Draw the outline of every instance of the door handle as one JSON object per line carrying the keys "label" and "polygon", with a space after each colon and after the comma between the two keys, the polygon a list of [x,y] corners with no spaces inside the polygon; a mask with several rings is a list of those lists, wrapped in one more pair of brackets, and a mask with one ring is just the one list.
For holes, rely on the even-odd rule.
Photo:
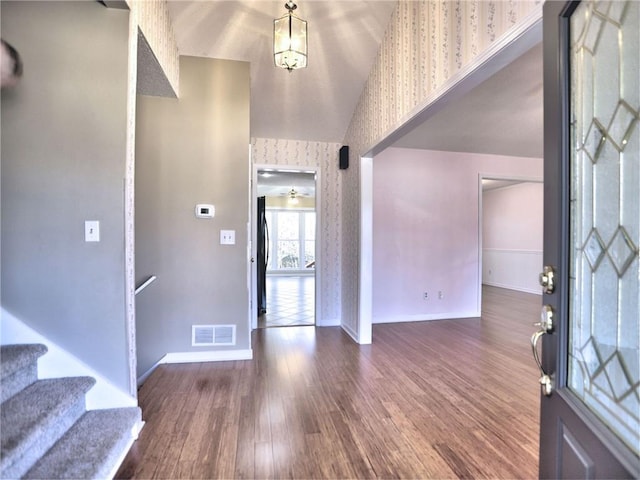
{"label": "door handle", "polygon": [[539,381],[544,395],[547,396],[551,395],[553,388],[552,378],[544,371],[537,346],[538,341],[543,335],[552,333],[554,328],[553,321],[553,308],[549,305],[544,305],[542,308],[540,322],[533,324],[538,327],[539,325],[540,329],[532,335],[531,340],[532,354],[541,374]]}

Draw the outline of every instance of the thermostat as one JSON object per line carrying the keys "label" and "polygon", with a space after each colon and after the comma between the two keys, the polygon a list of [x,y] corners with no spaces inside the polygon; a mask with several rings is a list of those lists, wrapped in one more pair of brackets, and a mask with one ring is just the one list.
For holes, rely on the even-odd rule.
{"label": "thermostat", "polygon": [[195,208],[195,213],[196,217],[201,218],[213,218],[215,214],[215,209],[214,205],[206,204],[197,204]]}

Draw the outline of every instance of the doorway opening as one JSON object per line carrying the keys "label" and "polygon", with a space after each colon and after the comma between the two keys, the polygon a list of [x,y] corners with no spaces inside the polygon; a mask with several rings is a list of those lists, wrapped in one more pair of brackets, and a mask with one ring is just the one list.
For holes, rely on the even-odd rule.
{"label": "doorway opening", "polygon": [[479,177],[480,186],[479,191],[479,273],[480,293],[485,285],[540,295],[541,292],[537,280],[538,273],[542,270],[543,212],[543,184],[542,179],[507,176],[481,175]]}
{"label": "doorway opening", "polygon": [[316,325],[316,278],[317,252],[316,171],[298,171],[261,167],[256,170],[256,251],[255,328],[261,328]]}

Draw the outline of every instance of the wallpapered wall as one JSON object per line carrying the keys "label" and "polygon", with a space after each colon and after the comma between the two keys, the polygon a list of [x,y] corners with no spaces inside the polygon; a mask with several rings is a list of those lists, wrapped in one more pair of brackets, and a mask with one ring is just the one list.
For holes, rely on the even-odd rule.
{"label": "wallpapered wall", "polygon": [[344,171],[338,170],[338,151],[341,144],[333,143],[275,139],[253,138],[252,143],[252,164],[262,164],[303,167],[308,166],[319,167],[321,174],[321,183],[318,187],[321,193],[320,243],[321,247],[321,298],[319,299],[322,318],[315,319],[319,325],[333,325],[338,324],[340,317],[341,299],[340,282],[341,268],[341,213],[341,184]]}
{"label": "wallpapered wall", "polygon": [[438,92],[448,80],[508,31],[522,22],[531,14],[541,16],[541,0],[516,1],[470,0],[441,1],[437,0],[400,1],[393,15],[346,134],[344,144],[351,146],[350,168],[345,173],[342,184],[342,234],[343,238],[342,293],[342,323],[354,332],[358,332],[358,280],[359,256],[354,253],[353,245],[359,245],[359,196],[359,158],[401,125],[416,107],[424,105],[427,100],[437,98]]}
{"label": "wallpapered wall", "polygon": [[132,15],[156,57],[175,93],[179,95],[179,55],[167,5],[165,0],[126,0]]}

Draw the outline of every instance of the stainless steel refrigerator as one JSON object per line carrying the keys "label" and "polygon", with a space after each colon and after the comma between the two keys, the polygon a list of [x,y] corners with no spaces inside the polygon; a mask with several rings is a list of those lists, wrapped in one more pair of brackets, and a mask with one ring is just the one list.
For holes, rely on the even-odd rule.
{"label": "stainless steel refrigerator", "polygon": [[257,280],[257,310],[258,316],[263,315],[267,310],[266,279],[267,266],[269,258],[269,238],[268,227],[266,217],[266,198],[263,196],[257,199]]}

